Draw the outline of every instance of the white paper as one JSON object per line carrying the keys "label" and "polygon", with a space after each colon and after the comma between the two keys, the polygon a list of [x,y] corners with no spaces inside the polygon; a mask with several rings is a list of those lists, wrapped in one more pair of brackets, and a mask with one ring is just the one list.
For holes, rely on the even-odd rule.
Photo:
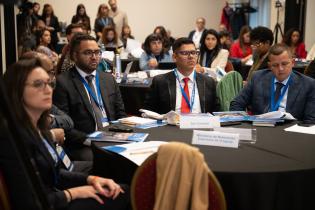
{"label": "white paper", "polygon": [[133,143],[129,144],[117,145],[118,146],[126,148],[126,150],[122,152],[118,153],[121,155],[125,157],[133,162],[139,166],[151,155],[157,151],[160,145],[167,143],[169,142],[157,141],[147,141],[149,142],[145,142]]}
{"label": "white paper", "polygon": [[287,112],[277,111],[272,111],[274,112],[270,112],[259,115],[255,115],[258,117],[256,118],[263,119],[278,119],[291,120],[295,120],[295,119],[291,114]]}
{"label": "white paper", "polygon": [[157,121],[152,119],[139,117],[135,116],[131,116],[133,117],[128,117],[119,119],[118,121],[124,124],[138,125],[142,125],[147,124],[156,123]]}
{"label": "white paper", "polygon": [[165,119],[165,115],[162,115],[152,111],[144,109],[140,109],[138,110],[142,113],[142,117],[151,118],[158,120],[162,120]]}
{"label": "white paper", "polygon": [[113,61],[115,56],[114,52],[112,51],[104,51],[103,53],[102,51],[102,56],[101,57],[110,61]]}
{"label": "white paper", "polygon": [[193,134],[192,144],[199,145],[217,146],[219,147],[238,148],[239,142],[239,134],[225,133],[214,131],[205,131],[195,130],[194,129]]}
{"label": "white paper", "polygon": [[214,128],[214,131],[216,131],[224,133],[230,133],[239,134],[239,138],[240,140],[251,141],[256,141],[256,137],[257,136],[253,135],[253,129],[249,128],[236,128],[230,127],[232,128],[221,127],[217,127],[219,128]]}
{"label": "white paper", "polygon": [[217,116],[212,116],[208,114],[184,114],[180,116],[180,128],[183,129],[206,128],[205,129],[217,127],[220,127],[220,118]]}
{"label": "white paper", "polygon": [[127,38],[129,39],[127,39],[126,50],[127,52],[131,52],[129,53],[136,58],[140,58],[142,53],[144,52],[141,46],[142,45],[141,42],[140,42],[136,40]]}
{"label": "white paper", "polygon": [[300,126],[296,124],[294,125],[284,129],[286,131],[301,133],[308,134],[313,134],[314,136],[315,132],[315,125],[309,127],[301,126]]}
{"label": "white paper", "polygon": [[163,74],[173,71],[174,70],[148,70],[150,78],[151,77],[152,77]]}

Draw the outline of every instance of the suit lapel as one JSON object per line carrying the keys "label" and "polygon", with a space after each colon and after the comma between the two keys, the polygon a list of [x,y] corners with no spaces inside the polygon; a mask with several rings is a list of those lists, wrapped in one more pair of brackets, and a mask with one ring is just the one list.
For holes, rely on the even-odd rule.
{"label": "suit lapel", "polygon": [[201,108],[201,112],[204,113],[205,113],[205,82],[203,78],[197,73],[196,74],[196,80],[198,91],[200,103]]}
{"label": "suit lapel", "polygon": [[176,102],[176,78],[173,72],[170,72],[169,77],[167,81],[168,86],[168,90],[170,99],[169,101],[170,101],[171,110],[175,110]]}
{"label": "suit lapel", "polygon": [[287,112],[289,112],[295,107],[294,103],[295,104],[296,99],[299,94],[300,91],[302,87],[302,85],[299,81],[299,79],[292,71],[291,76],[291,84],[289,86],[287,98],[286,109]]}
{"label": "suit lapel", "polygon": [[79,93],[85,106],[90,114],[94,119],[94,116],[91,104],[89,98],[87,94],[87,92],[81,80],[80,81],[80,76],[76,69],[75,70],[75,66],[72,70],[72,80],[74,84],[75,87]]}
{"label": "suit lapel", "polygon": [[100,89],[103,102],[105,107],[106,113],[108,118],[110,119],[109,112],[109,106],[110,108],[109,99],[109,89],[108,82],[106,82],[105,77],[103,74],[99,73],[99,77]]}
{"label": "suit lapel", "polygon": [[[263,86],[259,87],[263,89],[263,98],[267,100],[262,100],[265,101],[265,104],[261,104],[263,111],[262,109],[262,113],[270,112],[271,110],[270,111],[271,104],[270,106],[271,100],[271,87],[272,77],[273,73],[270,71],[267,77],[268,78],[264,80],[262,85]],[[262,87],[267,87],[265,88]]]}

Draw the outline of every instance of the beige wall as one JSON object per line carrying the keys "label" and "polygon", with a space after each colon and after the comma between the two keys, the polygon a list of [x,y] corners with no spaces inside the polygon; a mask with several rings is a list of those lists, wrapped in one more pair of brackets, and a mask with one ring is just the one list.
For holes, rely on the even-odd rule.
{"label": "beige wall", "polygon": [[306,17],[305,34],[305,38],[306,50],[307,48],[308,52],[315,43],[315,27],[314,23],[315,15],[315,1],[313,0],[308,0],[307,2]]}
{"label": "beige wall", "polygon": [[[206,17],[206,26],[209,28],[213,28],[217,29],[221,15],[221,11],[225,3],[223,0],[147,0],[118,0],[118,7],[127,13],[129,21],[129,24],[136,39],[143,41],[148,34],[153,32],[154,27],[158,25],[162,25],[171,30],[174,37],[187,36],[190,30],[192,30],[195,26],[195,19],[200,16]],[[98,6],[102,3],[107,3],[107,0],[103,1],[99,0],[36,0],[42,5],[45,3],[49,3],[53,6],[54,10],[60,21],[66,21],[69,25],[72,15],[75,14],[77,4],[82,3],[86,6],[87,12],[91,19],[91,25],[94,25],[94,22]]]}

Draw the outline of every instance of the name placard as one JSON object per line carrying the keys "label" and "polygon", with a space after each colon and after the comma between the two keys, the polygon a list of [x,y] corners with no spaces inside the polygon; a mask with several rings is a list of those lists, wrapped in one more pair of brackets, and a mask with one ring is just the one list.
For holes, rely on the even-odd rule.
{"label": "name placard", "polygon": [[201,145],[216,146],[221,147],[238,148],[239,142],[239,134],[225,133],[214,131],[206,131],[194,130],[193,133],[192,144]]}
{"label": "name placard", "polygon": [[185,115],[180,115],[180,128],[183,129],[193,129],[197,128],[202,129],[207,129],[211,128],[220,127],[220,118],[217,116],[213,116],[206,114],[183,114]]}

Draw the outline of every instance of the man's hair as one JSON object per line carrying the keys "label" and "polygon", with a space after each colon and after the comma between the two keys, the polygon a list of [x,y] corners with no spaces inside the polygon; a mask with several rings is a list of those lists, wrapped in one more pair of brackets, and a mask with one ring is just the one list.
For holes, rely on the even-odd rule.
{"label": "man's hair", "polygon": [[183,37],[176,39],[172,47],[174,53],[175,52],[183,45],[190,44],[191,44],[195,46],[193,41],[189,39],[186,37]]}
{"label": "man's hair", "polygon": [[264,43],[268,41],[269,41],[269,44],[272,45],[274,40],[273,33],[269,28],[261,26],[259,26],[255,28],[250,32],[250,36],[251,42],[256,41],[258,41]]}
{"label": "man's hair", "polygon": [[83,25],[79,23],[74,24],[74,23],[70,24],[69,24],[66,29],[66,35],[70,35],[72,33],[72,29],[77,28],[82,28],[83,30]]}
{"label": "man's hair", "polygon": [[78,50],[78,46],[79,47],[81,42],[83,41],[87,41],[89,40],[97,42],[95,41],[97,40],[93,37],[89,35],[82,33],[78,33],[76,34],[75,34],[71,40],[70,45],[70,57],[73,61],[73,56],[74,52]]}
{"label": "man's hair", "polygon": [[269,50],[269,56],[272,55],[278,56],[279,55],[286,51],[291,59],[292,57],[292,53],[288,46],[284,44],[276,44],[272,46]]}

